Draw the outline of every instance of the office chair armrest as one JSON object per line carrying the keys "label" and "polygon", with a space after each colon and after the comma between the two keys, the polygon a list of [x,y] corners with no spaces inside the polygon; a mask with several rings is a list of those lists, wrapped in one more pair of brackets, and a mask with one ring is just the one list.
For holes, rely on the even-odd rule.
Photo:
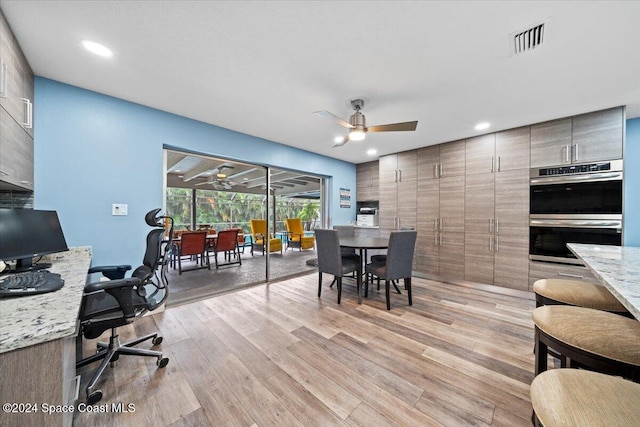
{"label": "office chair armrest", "polygon": [[85,286],[84,291],[85,293],[89,293],[99,291],[107,291],[111,289],[115,289],[123,287],[133,287],[141,283],[140,279],[135,277],[130,277],[132,278],[127,278],[107,281],[90,283]]}
{"label": "office chair armrest", "polygon": [[133,293],[132,288],[141,284],[141,279],[134,277],[123,279],[92,283],[85,286],[84,291],[88,293],[99,291],[103,291],[114,297],[117,301],[123,313],[125,318],[130,318],[135,316],[133,304]]}
{"label": "office chair armrest", "polygon": [[106,277],[112,280],[123,279],[127,271],[131,270],[131,265],[118,265],[116,266],[99,266],[91,267],[88,272],[89,274],[98,273],[102,273]]}

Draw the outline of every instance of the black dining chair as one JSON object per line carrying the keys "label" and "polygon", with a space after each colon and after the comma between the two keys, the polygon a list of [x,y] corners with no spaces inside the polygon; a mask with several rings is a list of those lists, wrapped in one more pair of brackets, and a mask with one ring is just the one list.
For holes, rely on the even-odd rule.
{"label": "black dining chair", "polygon": [[[369,263],[366,267],[366,273],[371,274],[381,279],[385,280],[385,290],[387,310],[390,310],[390,282],[395,280],[404,279],[405,288],[408,294],[408,299],[409,305],[412,305],[412,297],[411,282],[413,258],[417,236],[417,232],[409,230],[399,230],[390,232],[388,251],[385,264]],[[400,292],[396,285],[396,291]]]}
{"label": "black dining chair", "polygon": [[334,275],[337,284],[338,294],[338,305],[341,301],[342,283],[342,277],[347,274],[352,272],[356,272],[357,289],[358,293],[360,292],[361,280],[361,264],[360,257],[354,258],[344,258],[341,253],[339,234],[338,230],[324,229],[316,229],[315,232],[318,261],[318,272],[319,276],[318,287],[318,297],[321,297],[322,278],[322,274],[326,273]]}

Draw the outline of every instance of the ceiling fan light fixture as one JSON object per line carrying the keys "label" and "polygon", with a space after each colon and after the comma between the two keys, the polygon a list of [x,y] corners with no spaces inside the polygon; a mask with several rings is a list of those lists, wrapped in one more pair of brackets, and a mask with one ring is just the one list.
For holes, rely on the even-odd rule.
{"label": "ceiling fan light fixture", "polygon": [[216,176],[217,179],[223,179],[227,178],[227,175],[224,173],[217,173]]}
{"label": "ceiling fan light fixture", "polygon": [[361,141],[365,139],[365,132],[361,130],[356,129],[349,131],[349,139],[352,141]]}
{"label": "ceiling fan light fixture", "polygon": [[344,141],[344,137],[342,136],[337,136],[334,138],[334,142],[336,143],[340,143]]}

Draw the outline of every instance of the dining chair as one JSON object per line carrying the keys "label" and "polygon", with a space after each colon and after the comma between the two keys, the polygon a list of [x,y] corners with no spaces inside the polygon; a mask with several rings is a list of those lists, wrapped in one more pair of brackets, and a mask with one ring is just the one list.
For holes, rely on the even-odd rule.
{"label": "dining chair", "polygon": [[[213,246],[216,269],[223,265],[242,264],[240,254],[237,237],[238,235],[238,229],[232,230],[225,230],[218,232],[216,239],[214,241]],[[223,252],[226,262],[228,256],[228,262],[221,264],[218,263],[218,253]],[[235,260],[237,257],[237,261],[232,261],[232,255]]]}
{"label": "dining chair", "polygon": [[341,301],[342,285],[342,277],[347,274],[352,272],[356,272],[357,292],[360,293],[361,281],[361,264],[360,259],[342,258],[338,231],[329,229],[316,229],[315,232],[318,261],[318,272],[319,276],[318,285],[318,297],[321,297],[322,279],[322,273],[332,274],[336,279],[338,294],[337,301],[339,305]]}
{"label": "dining chair", "polygon": [[246,244],[245,238],[244,231],[243,229],[239,227],[234,227],[236,228],[227,228],[227,230],[237,230],[238,233],[237,236],[238,247],[242,249],[242,253],[244,253],[244,249]]}
{"label": "dining chair", "polygon": [[[207,250],[207,232],[186,232],[181,235],[179,243],[177,247],[177,252],[179,275],[184,271],[195,270],[195,269],[206,268],[210,269],[210,265],[209,254]],[[198,259],[201,266],[186,270],[182,270],[182,258],[186,256],[195,257],[196,265],[198,264]]]}
{"label": "dining chair", "polygon": [[[394,280],[404,279],[405,288],[408,294],[408,299],[409,305],[412,305],[412,297],[411,282],[413,258],[417,236],[417,232],[409,230],[397,230],[390,233],[388,250],[385,264],[369,263],[366,267],[366,274],[372,274],[380,279],[385,280],[385,291],[387,310],[390,310],[390,282]],[[396,285],[396,291],[400,292]]]}

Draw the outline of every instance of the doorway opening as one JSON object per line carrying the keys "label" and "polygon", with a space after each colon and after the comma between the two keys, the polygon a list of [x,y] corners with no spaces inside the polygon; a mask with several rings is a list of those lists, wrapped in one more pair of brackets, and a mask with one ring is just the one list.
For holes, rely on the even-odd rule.
{"label": "doorway opening", "polygon": [[[313,229],[324,223],[325,202],[324,191],[324,178],[302,172],[241,162],[233,160],[169,149],[165,149],[165,212],[174,219],[177,236],[175,248],[180,244],[180,234],[196,231],[206,231],[209,238],[207,246],[210,268],[198,268],[207,265],[191,257],[181,257],[182,275],[172,262],[169,268],[170,291],[169,304],[177,304],[285,277],[309,272],[314,269],[312,260],[316,258],[315,247],[303,249],[291,242],[291,233],[287,233],[286,218],[299,218],[306,237],[313,236]],[[232,264],[215,269],[213,245],[218,232],[229,229],[239,229],[239,256],[243,264]],[[261,234],[253,231],[251,221],[258,219],[266,220],[266,235],[270,237],[261,242],[270,247],[271,252],[258,245]],[[226,260],[232,254],[218,254],[218,262],[224,256]],[[179,255],[177,248],[172,256],[174,261]]]}

